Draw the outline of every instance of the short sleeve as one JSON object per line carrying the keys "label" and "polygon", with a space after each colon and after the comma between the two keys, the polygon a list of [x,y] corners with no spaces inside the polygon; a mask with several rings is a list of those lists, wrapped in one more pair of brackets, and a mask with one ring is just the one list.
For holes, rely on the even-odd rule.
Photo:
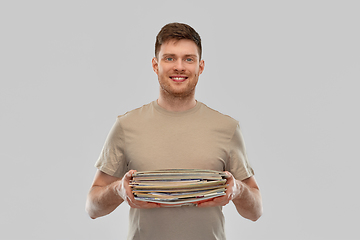
{"label": "short sleeve", "polygon": [[103,172],[112,176],[122,178],[127,171],[127,165],[124,152],[125,147],[124,146],[125,142],[124,139],[124,135],[121,126],[120,120],[120,116],[119,116],[110,131],[108,135],[100,155],[95,165],[96,168]]}
{"label": "short sleeve", "polygon": [[228,171],[232,173],[236,180],[243,180],[250,177],[254,175],[254,172],[247,158],[246,150],[244,141],[240,128],[239,124],[238,124],[232,137],[229,144],[229,156],[228,163],[226,169]]}

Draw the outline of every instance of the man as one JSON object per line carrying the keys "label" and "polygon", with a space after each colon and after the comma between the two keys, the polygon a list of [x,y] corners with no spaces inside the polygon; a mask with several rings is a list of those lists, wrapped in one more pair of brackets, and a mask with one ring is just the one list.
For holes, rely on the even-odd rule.
{"label": "man", "polygon": [[[171,23],[163,27],[156,38],[155,51],[155,56],[152,60],[153,71],[157,74],[160,87],[160,93],[157,101],[152,102],[118,117],[108,136],[100,156],[96,164],[97,170],[94,181],[87,198],[86,209],[92,219],[109,214],[125,201],[130,207],[130,218],[128,239],[167,239],[195,240],[225,239],[224,222],[222,207],[232,201],[240,215],[255,222],[262,215],[262,202],[258,186],[255,180],[253,171],[248,162],[243,141],[238,122],[230,117],[211,109],[195,99],[195,89],[199,76],[204,71],[204,62],[201,58],[201,39],[197,32],[187,24]],[[129,185],[133,173],[139,171],[177,168],[194,169],[207,169],[225,171],[228,175],[226,195],[205,201],[201,201],[195,206],[170,207],[159,204],[135,200]]]}

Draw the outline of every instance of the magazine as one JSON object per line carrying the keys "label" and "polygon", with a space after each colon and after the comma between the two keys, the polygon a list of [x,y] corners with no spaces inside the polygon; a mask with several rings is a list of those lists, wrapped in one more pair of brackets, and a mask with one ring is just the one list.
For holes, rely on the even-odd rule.
{"label": "magazine", "polygon": [[225,195],[227,185],[226,182],[227,175],[223,172],[211,170],[193,169],[164,169],[166,170],[149,171],[137,172],[133,174],[133,178],[130,183],[134,196],[136,200],[143,201],[180,206],[185,205],[193,205],[197,202]]}

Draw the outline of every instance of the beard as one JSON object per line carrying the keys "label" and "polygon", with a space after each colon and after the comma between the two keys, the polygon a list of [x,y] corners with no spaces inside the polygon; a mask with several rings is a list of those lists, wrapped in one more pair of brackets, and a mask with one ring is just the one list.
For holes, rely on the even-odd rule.
{"label": "beard", "polygon": [[185,82],[179,83],[172,82],[172,80],[170,79],[162,80],[164,79],[159,78],[160,89],[165,95],[166,96],[172,98],[186,98],[194,96],[195,92],[195,89],[198,81],[197,76],[194,76],[194,79],[190,80],[186,80]]}

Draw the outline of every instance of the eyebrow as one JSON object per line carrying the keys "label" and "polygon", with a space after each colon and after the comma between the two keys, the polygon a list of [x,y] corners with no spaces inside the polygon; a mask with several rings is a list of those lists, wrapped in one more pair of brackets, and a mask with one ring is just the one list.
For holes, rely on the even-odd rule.
{"label": "eyebrow", "polygon": [[[192,57],[197,58],[199,57],[195,54],[185,54],[185,57]],[[166,54],[161,55],[164,57],[171,56],[172,57],[176,56],[176,54],[164,53]]]}

